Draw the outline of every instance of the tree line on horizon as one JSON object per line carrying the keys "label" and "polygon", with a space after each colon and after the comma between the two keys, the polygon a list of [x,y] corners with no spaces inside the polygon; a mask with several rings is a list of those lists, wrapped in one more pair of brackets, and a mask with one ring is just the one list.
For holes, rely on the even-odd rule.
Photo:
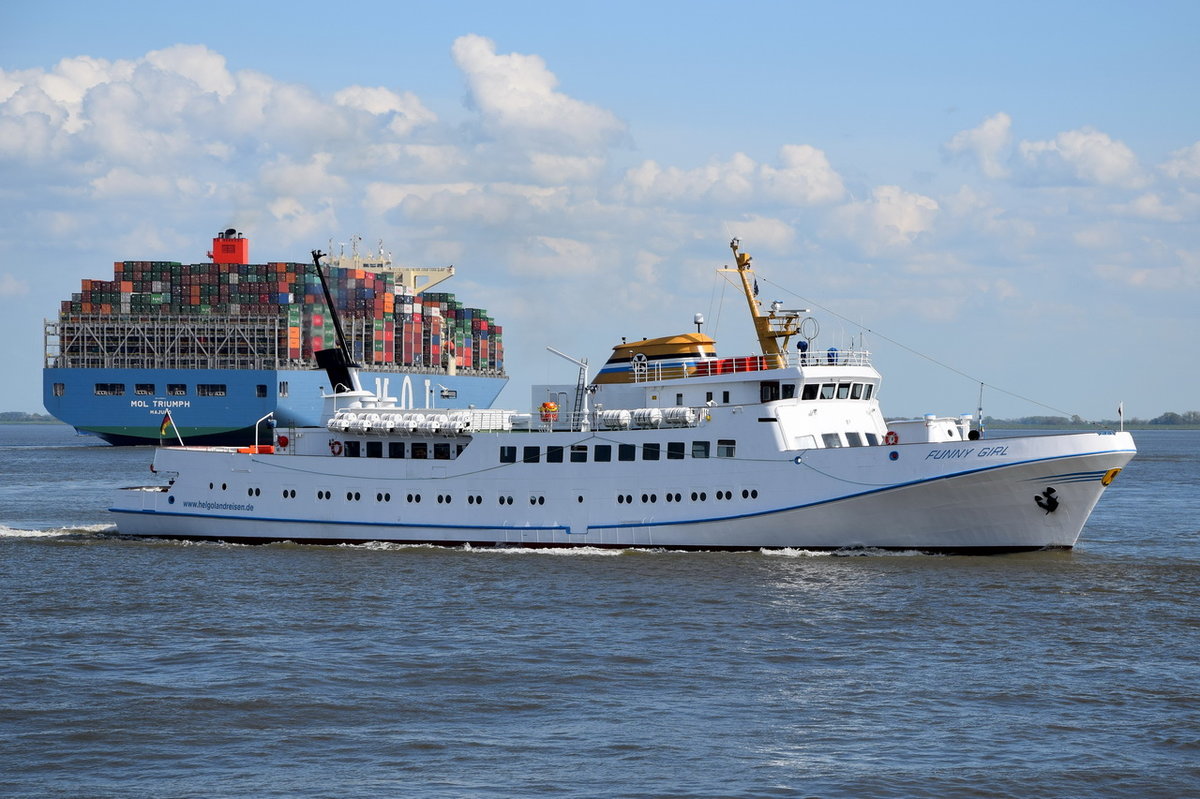
{"label": "tree line on horizon", "polygon": [[[1093,422],[1084,419],[1077,414],[1070,417],[1058,416],[1032,416],[1008,419],[1002,419],[989,416],[984,417],[984,426],[1001,427],[1006,425],[1027,426],[1084,426],[1093,425],[1118,426],[1122,422],[1117,419],[1098,420]],[[1151,419],[1143,419],[1136,417],[1128,417],[1123,420],[1126,426],[1200,426],[1200,411],[1193,410],[1182,413],[1167,412]]]}

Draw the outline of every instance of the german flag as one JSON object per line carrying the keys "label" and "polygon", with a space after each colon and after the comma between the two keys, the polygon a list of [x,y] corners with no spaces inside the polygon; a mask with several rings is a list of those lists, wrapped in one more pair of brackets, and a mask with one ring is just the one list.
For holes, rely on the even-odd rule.
{"label": "german flag", "polygon": [[164,415],[163,418],[160,429],[160,438],[166,437],[168,430],[173,424],[168,410]]}

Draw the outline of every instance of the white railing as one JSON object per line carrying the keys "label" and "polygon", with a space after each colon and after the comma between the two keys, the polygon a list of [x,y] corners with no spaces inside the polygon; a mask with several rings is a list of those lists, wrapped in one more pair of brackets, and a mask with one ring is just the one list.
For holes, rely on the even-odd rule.
{"label": "white railing", "polygon": [[[759,355],[696,360],[693,365],[642,363],[633,363],[631,367],[633,382],[637,383],[697,377],[706,377],[779,368],[776,357]],[[785,367],[811,368],[815,367],[840,366],[871,367],[870,352],[863,350],[844,350],[836,349],[804,353],[790,352],[781,355]]]}

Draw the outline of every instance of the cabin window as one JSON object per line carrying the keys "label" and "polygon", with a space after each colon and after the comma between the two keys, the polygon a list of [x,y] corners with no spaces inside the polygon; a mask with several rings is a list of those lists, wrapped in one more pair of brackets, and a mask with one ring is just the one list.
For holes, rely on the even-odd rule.
{"label": "cabin window", "polygon": [[796,385],[794,384],[788,383],[781,386],[782,393],[781,398],[785,400],[794,399],[796,394]]}
{"label": "cabin window", "polygon": [[65,395],[65,383],[54,383],[52,391],[53,395],[60,397]]}
{"label": "cabin window", "polygon": [[287,397],[289,390],[289,381],[280,381],[278,387],[278,397]]}
{"label": "cabin window", "polygon": [[708,458],[710,451],[710,441],[694,441],[692,444],[692,458]]}
{"label": "cabin window", "polygon": [[835,384],[830,383],[828,384],[822,384],[820,391],[820,398],[826,400],[834,398],[836,388]]}
{"label": "cabin window", "polygon": [[817,400],[820,386],[814,383],[815,384],[805,384],[802,389],[802,393],[801,400]]}
{"label": "cabin window", "polygon": [[366,457],[371,458],[382,458],[383,454],[383,441],[368,441],[366,444]]}
{"label": "cabin window", "polygon": [[669,442],[667,446],[667,455],[668,459],[683,459],[685,456],[685,446],[684,442]]}
{"label": "cabin window", "polygon": [[827,433],[822,435],[823,444],[827,448],[839,448],[843,446],[840,438],[837,433]]}
{"label": "cabin window", "polygon": [[780,383],[777,381],[762,381],[760,384],[760,401],[764,403],[780,400]]}
{"label": "cabin window", "polygon": [[500,454],[499,459],[501,463],[516,463],[516,446],[502,446],[500,449]]}
{"label": "cabin window", "polygon": [[562,463],[564,460],[564,447],[552,445],[546,447],[546,461],[549,463]]}
{"label": "cabin window", "polygon": [[424,442],[415,442],[411,444],[410,453],[410,457],[413,459],[428,459],[428,443]]}
{"label": "cabin window", "polygon": [[391,458],[401,459],[405,458],[405,446],[404,442],[388,442],[388,457]]}
{"label": "cabin window", "polygon": [[676,393],[675,404],[677,406],[683,406],[684,402],[682,393]]}
{"label": "cabin window", "polygon": [[587,462],[588,449],[587,445],[572,445],[570,449],[570,461],[573,463],[583,463]]}
{"label": "cabin window", "polygon": [[869,446],[874,446],[879,445],[880,441],[879,437],[875,433],[867,432],[865,435]]}
{"label": "cabin window", "polygon": [[526,463],[536,463],[540,461],[540,447],[536,446],[524,446],[522,461]]}
{"label": "cabin window", "polygon": [[642,459],[646,461],[656,461],[660,459],[660,444],[656,442],[642,445]]}
{"label": "cabin window", "polygon": [[186,384],[167,384],[167,394],[171,396],[185,396],[187,393],[187,388]]}
{"label": "cabin window", "polygon": [[634,461],[636,458],[636,446],[631,444],[620,444],[618,447],[618,459],[623,462]]}
{"label": "cabin window", "polygon": [[852,386],[851,395],[851,399],[858,400],[862,398],[863,384],[859,383],[854,383]]}
{"label": "cabin window", "polygon": [[707,392],[706,393],[706,402],[712,402],[714,397],[713,392],[709,391]]}
{"label": "cabin window", "polygon": [[722,404],[730,404],[730,391],[722,391]]}
{"label": "cabin window", "polygon": [[256,384],[256,397],[261,398],[266,398],[268,395],[268,389],[266,384]]}
{"label": "cabin window", "polygon": [[197,396],[223,397],[227,395],[227,386],[224,384],[197,384]]}
{"label": "cabin window", "polygon": [[450,443],[436,443],[434,446],[434,459],[441,460],[450,460]]}
{"label": "cabin window", "polygon": [[611,445],[595,445],[593,457],[595,462],[611,462],[612,456],[612,450]]}
{"label": "cabin window", "polygon": [[850,391],[850,383],[839,383],[837,389],[837,399],[848,399]]}
{"label": "cabin window", "polygon": [[353,440],[350,440],[345,442],[344,452],[346,457],[356,458],[361,456],[361,442]]}
{"label": "cabin window", "polygon": [[145,396],[155,394],[155,384],[135,384],[135,394]]}
{"label": "cabin window", "polygon": [[736,444],[736,440],[717,440],[716,456],[719,458],[731,458],[735,457]]}
{"label": "cabin window", "polygon": [[869,400],[872,398],[873,390],[873,384],[865,384],[864,400]]}
{"label": "cabin window", "polygon": [[124,394],[125,386],[120,383],[95,383],[95,395],[100,396],[120,396]]}
{"label": "cabin window", "polygon": [[845,435],[849,446],[853,447],[864,446],[865,444],[859,432],[847,432]]}

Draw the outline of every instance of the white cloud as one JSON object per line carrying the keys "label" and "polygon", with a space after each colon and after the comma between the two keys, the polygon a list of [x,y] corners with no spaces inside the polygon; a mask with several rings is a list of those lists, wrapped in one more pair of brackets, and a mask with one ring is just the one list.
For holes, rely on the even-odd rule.
{"label": "white cloud", "polygon": [[0,273],[0,297],[14,297],[29,294],[29,285],[26,281],[20,280],[7,273]]}
{"label": "white cloud", "polygon": [[755,248],[778,253],[788,251],[795,239],[795,229],[787,223],[779,219],[756,216],[751,216],[745,219],[724,221],[722,229],[731,232],[733,236],[752,242]]}
{"label": "white cloud", "polygon": [[295,163],[287,156],[281,157],[261,170],[262,185],[277,195],[306,196],[322,196],[339,195],[345,193],[350,185],[343,177],[332,174],[329,169],[334,160],[334,156],[326,151],[313,154],[307,163],[299,164]]}
{"label": "white cloud", "polygon": [[1161,171],[1171,178],[1183,180],[1200,180],[1200,140],[1188,147],[1173,151],[1171,160],[1160,166]]}
{"label": "white cloud", "polygon": [[466,78],[470,99],[482,116],[486,129],[498,136],[512,135],[532,138],[544,144],[592,149],[609,143],[625,133],[625,126],[611,112],[575,99],[554,90],[559,81],[539,56],[516,54],[497,55],[494,41],[473,34],[459,37],[452,46],[453,57]]}
{"label": "white cloud", "polygon": [[333,98],[335,103],[343,107],[361,110],[376,116],[392,116],[388,126],[391,131],[402,138],[420,126],[437,122],[437,115],[425,107],[417,96],[409,91],[399,94],[383,87],[352,86],[335,93]]}
{"label": "white cloud", "polygon": [[991,178],[1004,178],[1010,173],[1003,161],[1008,156],[1012,143],[1012,120],[1008,114],[1001,112],[988,118],[976,128],[960,131],[943,146],[946,152],[953,155],[968,154],[974,156],[983,174]]}
{"label": "white cloud", "polygon": [[1160,195],[1153,193],[1143,193],[1128,203],[1113,206],[1114,212],[1123,215],[1163,222],[1177,222],[1183,220],[1183,215],[1179,207],[1165,204]]}
{"label": "white cloud", "polygon": [[931,231],[940,207],[931,197],[905,191],[898,186],[888,185],[874,188],[871,199],[851,203],[835,209],[831,215],[835,233],[855,242],[868,252],[911,245],[918,235]]}
{"label": "white cloud", "polygon": [[147,53],[144,60],[164,73],[179,75],[191,81],[203,92],[212,92],[223,98],[230,96],[236,89],[235,81],[226,67],[226,60],[224,56],[201,45],[188,45],[180,44],[164,49]]}
{"label": "white cloud", "polygon": [[1036,183],[1080,182],[1086,184],[1134,188],[1144,185],[1146,181],[1135,155],[1127,145],[1091,128],[1062,132],[1051,141],[1022,141],[1017,148],[1031,179]]}

